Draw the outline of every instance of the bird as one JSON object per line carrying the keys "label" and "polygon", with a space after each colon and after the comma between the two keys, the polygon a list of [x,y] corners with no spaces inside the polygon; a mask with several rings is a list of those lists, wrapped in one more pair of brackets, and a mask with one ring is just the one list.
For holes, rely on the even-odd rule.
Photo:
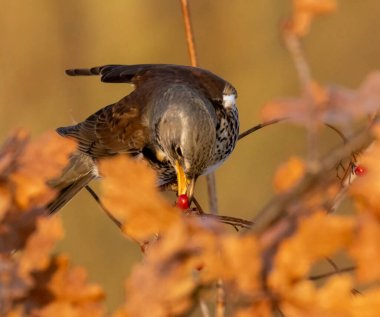
{"label": "bird", "polygon": [[92,180],[100,177],[96,163],[103,158],[123,154],[147,161],[157,174],[157,186],[161,188],[175,188],[178,196],[187,195],[190,203],[193,196],[195,183],[199,176],[208,174],[224,162],[234,149],[239,135],[239,123],[238,110],[236,105],[237,91],[230,83],[210,71],[196,67],[171,64],[140,64],[136,65],[107,65],[89,68],[67,69],[66,74],[70,76],[86,76],[99,75],[103,83],[126,83],[134,86],[134,90],[129,94],[118,101],[99,110],[78,124],[60,127],[56,130],[60,136],[76,140],[78,148],[71,156],[67,165],[60,176],[48,183],[59,192],[56,197],[48,206],[49,213],[56,213]]}

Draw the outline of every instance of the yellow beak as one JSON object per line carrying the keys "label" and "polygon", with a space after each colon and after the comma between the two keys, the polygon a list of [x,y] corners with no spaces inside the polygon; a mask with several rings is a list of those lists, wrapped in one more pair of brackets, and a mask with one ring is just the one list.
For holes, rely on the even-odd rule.
{"label": "yellow beak", "polygon": [[189,201],[190,202],[192,198],[194,189],[195,181],[195,179],[189,179],[187,178],[183,169],[181,165],[177,160],[175,166],[177,176],[178,192],[178,196],[181,195],[187,194]]}

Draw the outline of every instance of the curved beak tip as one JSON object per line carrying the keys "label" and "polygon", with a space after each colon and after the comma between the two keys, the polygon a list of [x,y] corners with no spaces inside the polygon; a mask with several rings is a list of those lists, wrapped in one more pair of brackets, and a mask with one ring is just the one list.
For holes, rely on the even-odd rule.
{"label": "curved beak tip", "polygon": [[196,178],[191,179],[186,176],[183,168],[178,161],[176,161],[176,165],[175,167],[177,176],[178,192],[177,191],[178,196],[186,194],[188,197],[190,203],[193,196],[195,182]]}

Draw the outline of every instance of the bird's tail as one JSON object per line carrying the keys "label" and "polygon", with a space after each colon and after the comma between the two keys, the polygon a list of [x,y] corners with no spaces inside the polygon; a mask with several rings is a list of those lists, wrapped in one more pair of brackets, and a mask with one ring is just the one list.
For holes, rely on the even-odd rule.
{"label": "bird's tail", "polygon": [[48,206],[49,213],[52,214],[57,212],[69,202],[73,197],[93,179],[96,177],[90,173],[83,177],[78,179],[66,187],[60,190],[58,194],[55,198]]}
{"label": "bird's tail", "polygon": [[95,165],[93,161],[89,156],[79,153],[75,153],[71,158],[69,163],[62,173],[60,177],[49,182],[50,186],[55,189],[58,190],[58,194],[53,201],[49,203],[47,207],[50,214],[56,213],[63,207],[83,188],[92,180],[97,177],[96,169]]}

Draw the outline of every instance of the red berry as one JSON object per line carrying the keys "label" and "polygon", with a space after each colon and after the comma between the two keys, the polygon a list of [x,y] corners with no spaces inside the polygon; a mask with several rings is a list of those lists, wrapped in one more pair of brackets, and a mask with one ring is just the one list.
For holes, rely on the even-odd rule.
{"label": "red berry", "polygon": [[356,176],[362,176],[366,174],[367,170],[363,167],[359,165],[357,165],[356,167],[355,165],[354,172]]}
{"label": "red berry", "polygon": [[188,196],[185,194],[181,194],[183,195],[179,195],[177,201],[177,207],[181,208],[179,209],[187,210],[189,207],[189,203]]}

